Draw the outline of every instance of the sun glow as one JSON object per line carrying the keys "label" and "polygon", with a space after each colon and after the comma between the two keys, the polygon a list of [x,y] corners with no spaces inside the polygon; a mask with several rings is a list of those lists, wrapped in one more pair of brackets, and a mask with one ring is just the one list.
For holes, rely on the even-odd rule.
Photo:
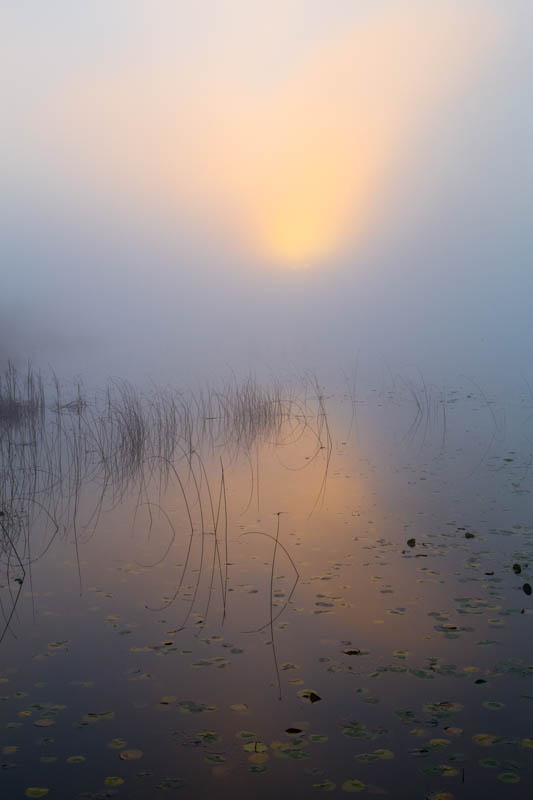
{"label": "sun glow", "polygon": [[88,75],[84,86],[76,85],[58,101],[53,122],[63,136],[61,156],[72,149],[72,160],[90,181],[96,179],[142,204],[146,214],[170,210],[190,231],[197,227],[200,239],[225,227],[234,247],[265,262],[290,267],[321,263],[347,245],[353,247],[379,213],[379,199],[387,184],[387,176],[429,110],[443,105],[451,91],[461,86],[490,52],[498,27],[485,13],[483,26],[458,3],[444,6],[400,2],[373,15],[328,42],[321,41],[297,61],[291,72],[265,89],[254,83],[251,37],[256,36],[260,52],[262,30],[250,31],[243,51],[250,60],[250,77],[243,81],[238,49],[210,66],[192,61],[188,72],[152,58],[149,69],[140,64],[113,75]]}
{"label": "sun glow", "polygon": [[258,181],[261,186],[261,201],[252,211],[251,226],[258,251],[272,261],[293,265],[305,265],[325,257],[335,249],[345,213],[349,203],[348,188],[342,159],[314,144],[282,159],[278,158],[268,174],[262,174]]}

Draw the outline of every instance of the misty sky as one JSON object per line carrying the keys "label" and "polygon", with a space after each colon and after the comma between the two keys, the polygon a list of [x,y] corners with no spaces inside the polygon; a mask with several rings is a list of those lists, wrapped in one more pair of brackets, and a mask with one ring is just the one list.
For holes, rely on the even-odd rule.
{"label": "misty sky", "polygon": [[164,0],[94,0],[90,3],[20,1],[0,7],[0,50],[2,54],[0,358],[31,358],[38,364],[96,376],[112,374],[180,380],[225,369],[325,369],[349,364],[359,349],[368,363],[391,364],[394,371],[415,364],[439,382],[464,371],[483,380],[519,380],[521,372],[533,378],[533,156],[533,7],[530,0],[413,1],[395,0],[215,0],[198,3]]}

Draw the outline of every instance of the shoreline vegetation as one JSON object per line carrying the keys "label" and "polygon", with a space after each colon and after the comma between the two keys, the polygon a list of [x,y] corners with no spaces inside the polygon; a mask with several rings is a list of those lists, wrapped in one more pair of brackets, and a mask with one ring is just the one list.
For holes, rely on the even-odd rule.
{"label": "shoreline vegetation", "polygon": [[[4,623],[0,641],[9,633],[23,587],[32,589],[32,569],[58,538],[74,543],[80,594],[84,590],[79,546],[94,533],[102,513],[119,505],[126,497],[135,497],[135,516],[141,508],[148,513],[150,529],[155,516],[165,517],[172,535],[161,560],[167,556],[178,535],[178,520],[172,518],[162,504],[162,497],[171,486],[177,491],[188,530],[187,554],[173,593],[161,601],[160,610],[174,603],[189,573],[196,570],[196,585],[183,627],[200,601],[200,585],[209,574],[207,615],[215,582],[220,585],[224,620],[228,587],[228,509],[224,466],[243,454],[250,466],[250,506],[257,477],[254,452],[262,443],[273,447],[290,445],[309,435],[312,450],[304,467],[321,457],[326,467],[315,505],[323,498],[332,447],[324,396],[315,376],[306,376],[298,387],[274,381],[263,387],[251,376],[239,383],[235,377],[218,387],[206,386],[194,392],[154,386],[143,392],[127,381],[111,379],[104,388],[90,394],[80,381],[64,386],[53,372],[47,380],[29,364],[23,374],[11,363],[0,377],[0,563],[2,567],[0,582],[9,595],[0,608]],[[280,540],[278,526],[272,559],[272,569],[278,550],[290,556]],[[85,498],[90,494],[93,500],[88,513]],[[217,476],[205,463],[216,464]]]}
{"label": "shoreline vegetation", "polygon": [[[161,610],[177,599],[187,575],[196,570],[194,594],[183,625],[200,602],[201,586],[208,585],[207,612],[215,583],[222,599],[222,615],[225,619],[228,584],[228,530],[235,521],[228,519],[227,476],[226,467],[242,457],[249,466],[250,492],[245,511],[250,508],[255,493],[259,499],[260,447],[281,448],[306,443],[305,462],[289,469],[307,469],[311,464],[320,465],[317,489],[310,498],[309,517],[324,504],[334,445],[327,412],[330,400],[316,375],[308,373],[289,382],[272,379],[265,385],[250,375],[241,380],[234,375],[220,385],[205,385],[194,391],[154,386],[141,390],[127,380],[110,379],[103,388],[90,392],[80,380],[63,384],[52,370],[46,377],[30,365],[22,372],[10,361],[0,377],[0,582],[0,613],[3,617],[0,642],[10,629],[23,586],[32,590],[32,568],[59,538],[75,546],[79,591],[84,591],[79,547],[94,534],[102,513],[114,508],[128,497],[135,497],[134,516],[142,508],[149,518],[149,530],[155,517],[166,519],[171,536],[159,563],[166,558],[175,542],[186,542],[186,558],[171,595],[162,599]],[[448,417],[458,399],[458,391],[429,385],[420,371],[413,377],[391,374],[386,388],[367,397],[358,386],[358,357],[350,374],[344,373],[342,401],[349,418],[346,439],[358,437],[358,407],[368,402],[406,407],[405,444],[423,446],[428,438],[436,439],[441,452],[447,447]],[[488,443],[475,470],[483,462],[493,444],[505,436],[505,411],[490,400],[477,383],[466,377],[462,394],[484,412],[489,428]],[[297,580],[297,570],[280,536],[279,514],[273,542],[272,569],[278,552],[289,558]],[[171,514],[163,505],[163,497],[169,488],[180,501],[180,512]]]}

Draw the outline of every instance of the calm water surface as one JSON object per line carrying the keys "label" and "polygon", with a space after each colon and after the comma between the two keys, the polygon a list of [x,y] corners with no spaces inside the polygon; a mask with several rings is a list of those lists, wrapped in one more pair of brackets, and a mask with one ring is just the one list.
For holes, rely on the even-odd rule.
{"label": "calm water surface", "polygon": [[[284,407],[283,419],[244,431],[208,420],[202,434],[170,452],[157,448],[131,465],[134,449],[104,469],[99,458],[124,440],[92,440],[73,436],[82,424],[96,429],[90,406],[48,413],[38,473],[27,467],[23,483],[11,472],[12,493],[4,476],[2,607],[5,623],[17,603],[1,644],[2,797],[99,798],[218,797],[298,798],[348,792],[402,799],[525,798],[533,776],[533,649],[531,633],[533,610],[532,420],[526,399],[505,405],[489,402],[465,384],[452,391],[418,395],[421,409],[406,386],[354,396],[339,387],[317,399],[311,390]],[[12,466],[23,451],[25,431],[2,434],[20,447],[8,453]],[[61,475],[56,456],[61,427]]]}

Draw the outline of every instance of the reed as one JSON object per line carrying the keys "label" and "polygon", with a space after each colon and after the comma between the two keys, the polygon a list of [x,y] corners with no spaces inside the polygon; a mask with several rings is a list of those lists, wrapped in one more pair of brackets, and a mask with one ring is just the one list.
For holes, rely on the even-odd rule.
{"label": "reed", "polygon": [[[10,600],[0,610],[4,617],[3,637],[14,633],[12,625],[22,583],[27,582],[31,591],[33,566],[59,537],[75,546],[80,593],[84,589],[79,547],[93,535],[103,511],[111,509],[129,495],[137,496],[135,515],[142,509],[150,516],[150,526],[155,514],[167,519],[171,535],[162,557],[166,557],[177,537],[177,526],[161,503],[167,488],[177,488],[189,529],[185,563],[173,593],[158,608],[164,608],[176,601],[193,566],[194,541],[199,552],[192,598],[182,628],[198,605],[207,580],[207,597],[203,606],[203,618],[209,615],[215,586],[220,586],[223,619],[227,612],[229,520],[225,469],[221,456],[218,479],[213,479],[206,469],[204,457],[223,452],[226,463],[243,454],[250,464],[252,488],[259,486],[257,454],[260,443],[283,447],[310,433],[316,443],[311,462],[326,448],[326,473],[317,503],[323,497],[332,448],[324,397],[316,379],[307,375],[297,387],[273,380],[262,386],[252,374],[239,381],[234,374],[217,386],[206,384],[193,390],[151,386],[142,391],[126,380],[113,379],[92,394],[80,381],[64,385],[52,371],[46,380],[29,365],[22,373],[10,362],[0,379],[0,561]],[[88,512],[81,496],[97,497]]]}

